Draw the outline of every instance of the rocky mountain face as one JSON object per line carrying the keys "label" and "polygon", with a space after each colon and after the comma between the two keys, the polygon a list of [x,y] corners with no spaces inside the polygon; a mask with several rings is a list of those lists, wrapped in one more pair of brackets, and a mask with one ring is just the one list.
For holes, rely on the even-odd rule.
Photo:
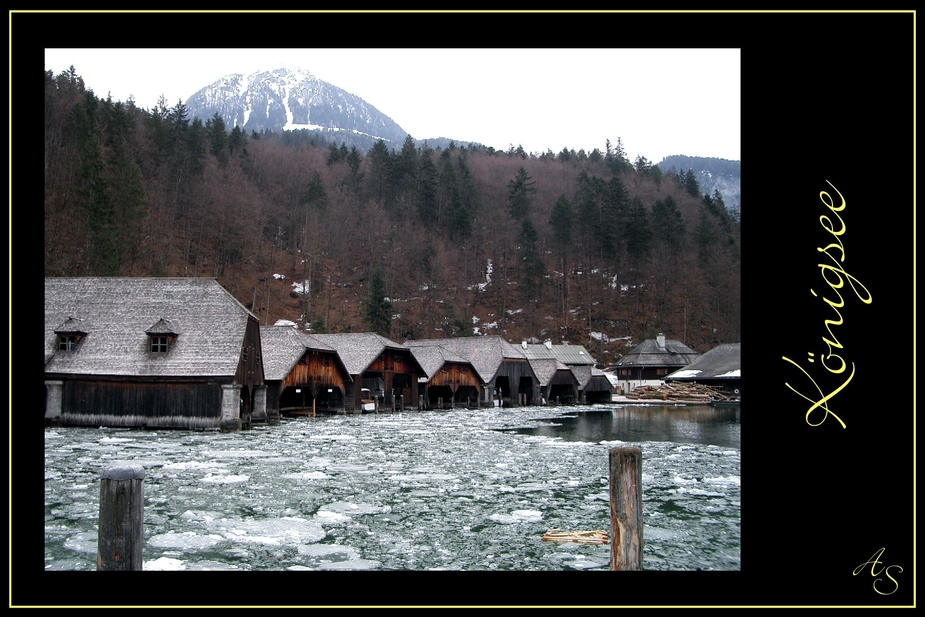
{"label": "rocky mountain face", "polygon": [[249,75],[231,74],[199,90],[185,102],[191,117],[198,117],[204,122],[218,114],[228,127],[239,126],[247,133],[277,132],[302,129],[321,132],[329,141],[339,141],[343,138],[348,145],[371,146],[377,139],[383,139],[390,148],[400,148],[407,134],[396,122],[359,97],[319,79],[308,71],[297,69],[278,68],[273,70],[255,72]]}

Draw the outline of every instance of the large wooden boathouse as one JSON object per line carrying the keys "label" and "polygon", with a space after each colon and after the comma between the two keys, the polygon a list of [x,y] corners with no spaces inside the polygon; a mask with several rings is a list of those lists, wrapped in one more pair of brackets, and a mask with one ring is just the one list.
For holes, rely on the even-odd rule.
{"label": "large wooden boathouse", "polygon": [[425,408],[452,408],[460,404],[465,407],[478,406],[481,398],[481,385],[482,380],[471,363],[441,345],[407,345],[415,358],[425,371],[425,376],[419,379],[419,386],[423,391],[423,399]]}
{"label": "large wooden boathouse", "polygon": [[336,350],[313,336],[300,331],[294,324],[261,327],[261,339],[264,352],[264,366],[267,389],[267,416],[315,415],[319,412],[339,412],[344,410],[345,394],[352,379]]}
{"label": "large wooden boathouse", "polygon": [[596,361],[584,346],[568,344],[554,345],[548,341],[543,344],[533,344],[523,343],[522,348],[537,376],[541,378],[541,395],[548,402],[606,403],[612,400],[613,389],[610,381],[604,372],[596,367]]}
{"label": "large wooden boathouse", "polygon": [[535,404],[539,402],[539,382],[525,355],[516,347],[499,336],[492,335],[441,339],[409,340],[405,342],[406,347],[440,346],[471,364],[482,380],[480,405],[485,406],[500,405],[511,406]]}
{"label": "large wooden boathouse", "polygon": [[343,333],[339,334],[314,334],[314,338],[336,350],[352,380],[345,384],[344,411],[348,413],[358,413],[362,412],[363,389],[369,390],[370,396],[375,397],[377,406],[388,409],[404,406],[416,407],[418,403],[418,380],[426,374],[407,347],[374,333]]}
{"label": "large wooden boathouse", "polygon": [[72,277],[45,279],[45,422],[67,425],[239,429],[253,421],[266,420],[266,390],[258,319],[213,278],[150,278]]}

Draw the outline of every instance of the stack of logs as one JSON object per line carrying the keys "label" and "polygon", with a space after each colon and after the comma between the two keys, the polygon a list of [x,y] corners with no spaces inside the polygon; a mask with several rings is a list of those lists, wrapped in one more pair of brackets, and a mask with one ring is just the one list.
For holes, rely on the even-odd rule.
{"label": "stack of logs", "polygon": [[696,383],[683,383],[673,382],[655,386],[642,386],[635,388],[625,396],[631,399],[664,400],[708,403],[712,400],[730,400],[730,396],[719,389]]}

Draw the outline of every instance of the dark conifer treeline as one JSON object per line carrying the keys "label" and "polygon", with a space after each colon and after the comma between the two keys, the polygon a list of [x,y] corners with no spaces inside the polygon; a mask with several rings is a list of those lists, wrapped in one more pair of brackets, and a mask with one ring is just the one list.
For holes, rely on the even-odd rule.
{"label": "dark conifer treeline", "polygon": [[[605,143],[605,151],[529,154],[514,145],[506,152],[476,146],[416,147],[412,138],[393,148],[379,140],[366,152],[305,134],[245,134],[237,127],[228,128],[220,117],[191,120],[183,103],[162,101],[151,110],[94,96],[74,70],[45,76],[45,276],[214,276],[267,325],[283,318],[330,332],[378,330],[396,340],[497,333],[514,342],[531,337],[586,344],[606,362],[625,352],[625,340],[635,344],[660,332],[704,352],[718,343],[740,342],[740,232],[737,219],[729,214],[720,194],[702,195],[692,174],[664,173],[641,157],[630,164],[620,144]],[[382,317],[385,309],[392,311],[391,325]],[[611,342],[590,338],[602,331]]]}

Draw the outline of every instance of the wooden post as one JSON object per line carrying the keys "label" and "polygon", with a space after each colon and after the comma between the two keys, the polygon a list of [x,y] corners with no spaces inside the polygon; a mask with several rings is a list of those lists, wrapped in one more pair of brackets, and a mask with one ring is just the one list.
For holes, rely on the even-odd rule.
{"label": "wooden post", "polygon": [[611,533],[611,570],[642,570],[643,524],[641,479],[642,456],[640,448],[630,447],[618,447],[610,450],[609,456]]}
{"label": "wooden post", "polygon": [[143,535],[143,488],[144,470],[141,465],[132,463],[113,463],[104,468],[101,477],[97,564],[97,571],[142,571]]}

